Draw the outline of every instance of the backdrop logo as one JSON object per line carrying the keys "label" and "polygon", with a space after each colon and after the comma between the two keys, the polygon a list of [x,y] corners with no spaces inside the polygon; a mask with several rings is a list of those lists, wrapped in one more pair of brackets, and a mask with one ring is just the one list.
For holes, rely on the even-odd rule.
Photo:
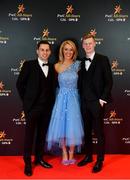
{"label": "backdrop logo", "polygon": [[125,22],[128,17],[128,15],[121,14],[122,9],[123,10],[120,5],[117,5],[115,6],[113,11],[115,11],[111,14],[105,14],[105,18],[110,22]]}
{"label": "backdrop logo", "polygon": [[0,31],[0,44],[7,44],[7,43],[9,39],[9,37],[2,35],[1,36],[2,31]]}
{"label": "backdrop logo", "polygon": [[119,64],[117,59],[114,59],[112,60],[111,69],[113,73],[113,75],[119,75],[119,76],[124,74],[125,70],[126,69],[120,68],[119,69]]}
{"label": "backdrop logo", "polygon": [[24,9],[24,4],[20,4],[22,5],[18,5],[18,10],[17,14],[24,13],[25,7]]}
{"label": "backdrop logo", "polygon": [[15,75],[19,75],[20,72],[22,68],[24,63],[26,60],[24,59],[25,60],[20,60],[19,67],[15,68],[17,67],[11,67],[10,71]]}
{"label": "backdrop logo", "polygon": [[109,117],[105,118],[104,119],[104,124],[110,124],[108,125],[112,124],[111,125],[117,124],[116,125],[122,124],[120,123],[123,122],[123,118],[119,118],[116,111],[115,110],[111,110],[107,116]]}
{"label": "backdrop logo", "polygon": [[123,137],[122,140],[124,143],[125,144],[130,144],[130,137]]}
{"label": "backdrop logo", "polygon": [[25,9],[26,9],[24,5],[25,4],[19,4],[17,8],[17,12],[15,13],[8,13],[8,17],[10,17],[12,21],[30,21],[32,17],[32,14],[25,13]]}
{"label": "backdrop logo", "polygon": [[1,93],[4,89],[4,85],[2,81],[0,83],[0,91]]}
{"label": "backdrop logo", "polygon": [[5,139],[6,134],[5,133],[4,131],[0,131],[0,139]]}
{"label": "backdrop logo", "polygon": [[44,29],[42,33],[42,38],[48,38],[50,32],[48,31],[48,27],[47,29]]}
{"label": "backdrop logo", "polygon": [[[103,38],[100,38],[96,36],[97,34],[96,29],[91,29],[90,32],[85,33],[86,35],[90,35],[89,34],[93,36],[95,39],[97,45],[101,45],[103,41]],[[82,41],[82,38],[81,39]]]}
{"label": "backdrop logo", "polygon": [[68,5],[66,9],[67,10],[66,13],[66,17],[68,14],[68,16],[72,15],[73,10],[74,10],[72,6],[73,5]]}
{"label": "backdrop logo", "polygon": [[125,89],[124,92],[125,95],[130,97],[130,89]]}
{"label": "backdrop logo", "polygon": [[115,111],[114,109],[114,111],[110,111],[110,114],[109,119],[114,118],[116,117],[117,113]]}
{"label": "backdrop logo", "polygon": [[0,82],[0,96],[10,96],[11,92],[11,90],[8,90],[4,89],[5,86],[3,82],[1,80]]}
{"label": "backdrop logo", "polygon": [[62,22],[75,22],[79,21],[80,17],[80,15],[79,14],[75,14],[73,13],[74,9],[72,5],[70,4],[71,5],[67,5],[66,10],[67,11],[63,14],[57,14],[57,19]]}
{"label": "backdrop logo", "polygon": [[43,40],[47,41],[51,44],[55,44],[55,41],[58,39],[56,37],[52,37],[49,35],[50,33],[48,29],[49,28],[44,28],[41,34],[41,37],[34,37],[33,40],[38,41],[36,42]]}
{"label": "backdrop logo", "polygon": [[18,116],[17,118],[13,118],[13,120],[12,120],[15,124],[16,125],[25,125],[26,124],[25,115],[24,111],[22,111]]}
{"label": "backdrop logo", "polygon": [[12,143],[13,139],[11,138],[6,138],[7,133],[6,135],[5,131],[0,131],[0,143],[3,145],[10,145]]}
{"label": "backdrop logo", "polygon": [[115,9],[114,13],[114,17],[117,16],[119,16],[122,9],[121,9],[120,5],[116,5],[114,9]]}

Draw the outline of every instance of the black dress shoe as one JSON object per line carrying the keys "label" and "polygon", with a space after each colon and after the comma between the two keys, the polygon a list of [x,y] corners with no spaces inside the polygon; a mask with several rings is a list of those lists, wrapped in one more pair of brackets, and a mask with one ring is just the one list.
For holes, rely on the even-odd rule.
{"label": "black dress shoe", "polygon": [[92,170],[93,173],[97,173],[97,172],[101,171],[101,170],[103,166],[103,161],[97,161],[94,166]]}
{"label": "black dress shoe", "polygon": [[32,168],[31,163],[25,163],[24,174],[28,176],[32,176]]}
{"label": "black dress shoe", "polygon": [[42,160],[35,160],[34,164],[35,162],[35,166],[36,165],[40,164],[42,167],[47,168],[52,168],[52,165]]}
{"label": "black dress shoe", "polygon": [[80,167],[86,165],[91,162],[92,162],[92,157],[87,156],[76,165]]}

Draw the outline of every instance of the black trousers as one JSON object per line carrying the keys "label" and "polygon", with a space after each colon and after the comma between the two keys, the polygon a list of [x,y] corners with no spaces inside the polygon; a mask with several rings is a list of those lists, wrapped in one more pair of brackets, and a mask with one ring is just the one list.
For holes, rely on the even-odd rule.
{"label": "black trousers", "polygon": [[103,120],[105,107],[101,107],[101,106],[98,100],[96,101],[90,101],[82,100],[81,103],[81,110],[84,122],[85,140],[85,149],[86,155],[91,157],[93,152],[92,147],[92,133],[94,130],[94,133],[98,140],[97,147],[97,160],[104,160],[105,145],[104,134],[104,127],[103,129],[104,124]]}
{"label": "black trousers", "polygon": [[40,159],[41,159],[44,153],[44,148],[46,136],[47,131],[49,123],[51,112],[50,108],[44,108],[43,110],[43,107],[37,106],[38,107],[34,107],[31,111],[27,113],[25,111],[26,123],[25,130],[24,147],[24,160],[26,161],[31,160],[32,151],[33,149],[33,145],[35,145],[34,148],[34,152],[35,158]]}

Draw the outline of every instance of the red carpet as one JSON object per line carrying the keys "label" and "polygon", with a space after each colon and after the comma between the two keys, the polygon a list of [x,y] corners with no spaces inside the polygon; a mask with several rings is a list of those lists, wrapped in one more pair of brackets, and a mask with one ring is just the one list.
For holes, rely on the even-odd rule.
{"label": "red carpet", "polygon": [[[25,176],[23,172],[23,170],[24,164],[21,156],[0,156],[0,179],[51,179],[100,179],[124,179],[130,179],[130,155],[106,155],[105,159],[104,166],[101,172],[94,174],[91,171],[94,162],[87,165],[83,167],[78,167],[74,165],[65,166],[61,164],[61,160],[60,157],[56,157],[52,156],[46,157],[46,161],[47,161],[53,165],[53,169],[46,169],[39,166],[34,167],[33,171],[33,175],[30,177]],[[84,157],[80,155],[77,156],[78,161],[82,159]]]}

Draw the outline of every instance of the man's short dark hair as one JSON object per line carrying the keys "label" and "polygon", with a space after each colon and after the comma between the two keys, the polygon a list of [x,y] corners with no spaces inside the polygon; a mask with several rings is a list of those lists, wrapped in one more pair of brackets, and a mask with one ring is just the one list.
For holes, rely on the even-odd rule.
{"label": "man's short dark hair", "polygon": [[43,44],[48,44],[51,51],[51,46],[49,42],[47,41],[42,40],[40,41],[39,41],[37,45],[37,49],[39,49],[40,45]]}

